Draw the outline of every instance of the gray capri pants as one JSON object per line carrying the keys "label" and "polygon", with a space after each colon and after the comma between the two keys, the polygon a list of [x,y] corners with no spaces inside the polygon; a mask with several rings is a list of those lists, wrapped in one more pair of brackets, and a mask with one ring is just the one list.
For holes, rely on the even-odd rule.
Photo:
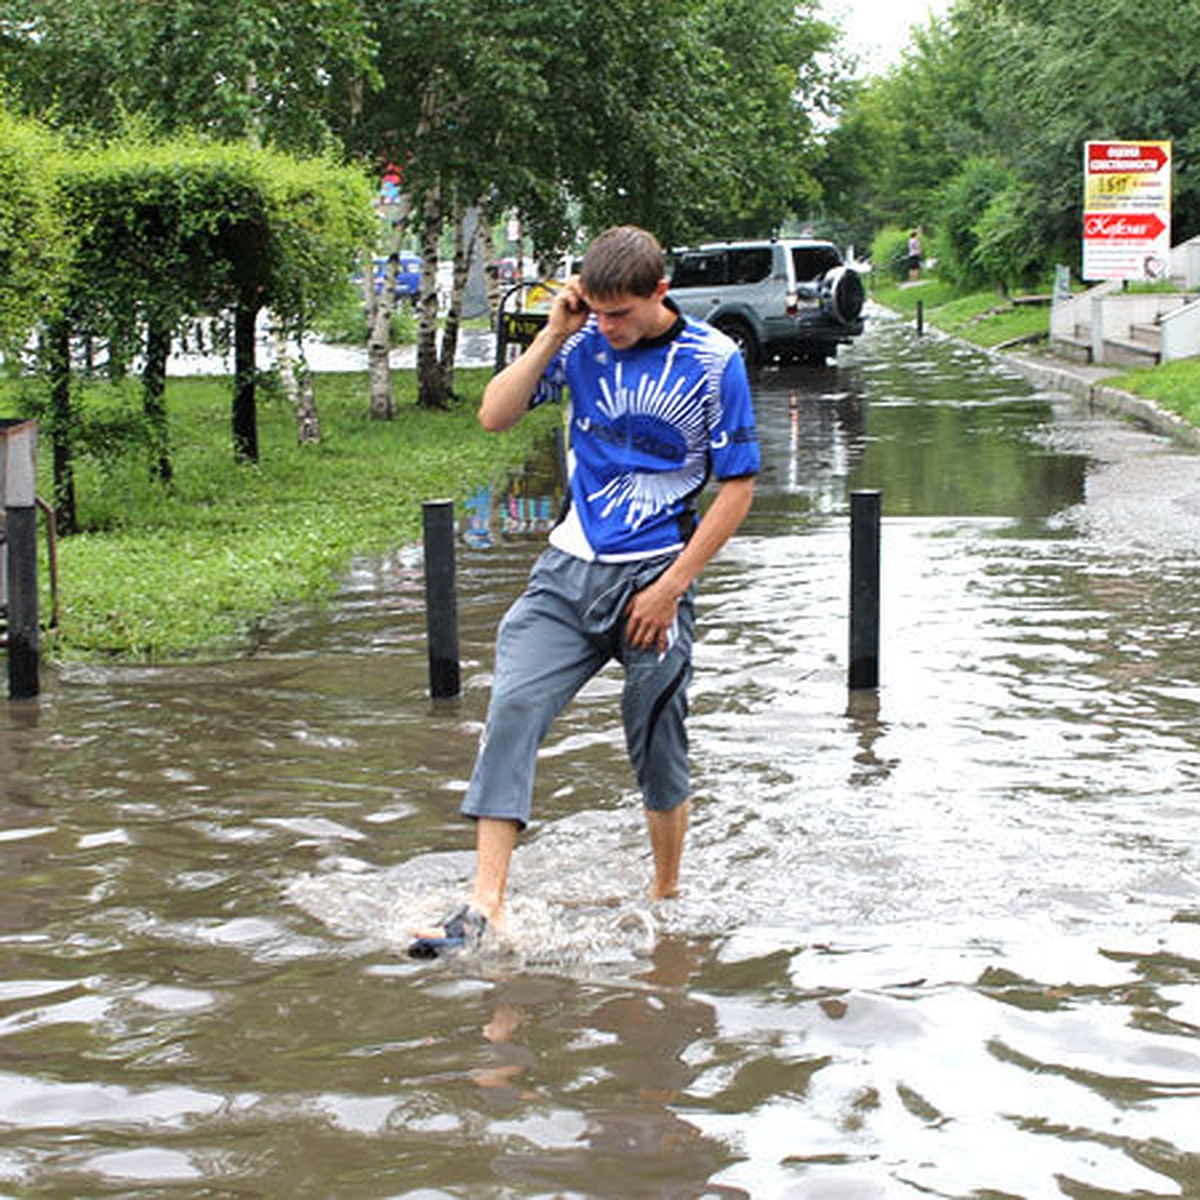
{"label": "gray capri pants", "polygon": [[621,707],[627,747],[647,809],[667,812],[687,799],[690,789],[686,725],[694,624],[694,584],[681,599],[673,638],[667,652],[633,649],[623,640],[624,610],[633,594],[651,583],[670,565],[675,555],[621,563],[587,562],[550,546],[536,561],[526,589],[502,619],[497,635],[495,672],[485,730],[462,808],[463,815],[514,820],[524,827],[530,818],[537,750],[554,720],[584,684],[612,658],[621,662],[626,670]]}

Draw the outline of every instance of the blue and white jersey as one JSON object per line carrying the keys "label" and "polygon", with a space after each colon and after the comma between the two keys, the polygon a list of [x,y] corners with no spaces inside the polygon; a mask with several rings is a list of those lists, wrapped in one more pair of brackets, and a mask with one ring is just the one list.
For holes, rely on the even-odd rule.
{"label": "blue and white jersey", "polygon": [[551,534],[551,544],[580,558],[621,562],[681,550],[696,523],[695,501],[711,474],[719,480],[756,474],[761,463],[745,363],[733,340],[704,323],[682,316],[666,334],[626,350],[615,350],[600,331],[593,315],[550,362],[531,403],[560,400],[565,387],[570,399],[569,459],[571,502],[567,515]]}

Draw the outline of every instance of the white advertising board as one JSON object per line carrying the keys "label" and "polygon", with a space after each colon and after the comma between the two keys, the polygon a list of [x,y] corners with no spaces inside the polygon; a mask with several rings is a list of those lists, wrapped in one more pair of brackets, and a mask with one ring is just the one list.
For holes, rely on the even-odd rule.
{"label": "white advertising board", "polygon": [[1083,278],[1090,281],[1109,280],[1151,280],[1167,276],[1171,230],[1171,141],[1088,141],[1084,148]]}

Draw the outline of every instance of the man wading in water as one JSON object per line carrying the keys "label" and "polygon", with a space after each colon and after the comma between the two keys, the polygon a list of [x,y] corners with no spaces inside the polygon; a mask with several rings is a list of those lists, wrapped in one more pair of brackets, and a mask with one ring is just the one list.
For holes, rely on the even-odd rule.
{"label": "man wading in water", "polygon": [[[537,750],[554,719],[587,680],[613,658],[625,669],[622,710],[627,746],[642,792],[654,862],[653,900],[676,895],[689,810],[686,716],[693,641],[695,580],[748,514],[760,460],[746,367],[735,343],[709,325],[683,316],[668,298],[662,249],[649,232],[628,225],[603,232],[587,250],[579,273],[555,296],[546,324],[523,354],[488,382],[478,415],[485,430],[510,429],[536,404],[570,395],[570,502],[520,596],[499,624],[493,685],[486,725],[462,811],[476,822],[476,874],[471,902],[434,930],[424,931],[408,949],[415,958],[477,942],[487,925],[503,930],[509,865],[520,833],[529,821]],[[701,521],[694,505],[711,474],[720,489]]]}

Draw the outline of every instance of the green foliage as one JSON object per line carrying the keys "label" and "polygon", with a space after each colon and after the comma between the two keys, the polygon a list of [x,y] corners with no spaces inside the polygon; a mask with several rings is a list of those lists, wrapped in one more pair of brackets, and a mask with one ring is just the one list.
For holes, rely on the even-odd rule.
{"label": "green foliage", "polygon": [[973,264],[980,278],[997,284],[1005,290],[1011,290],[1037,277],[1042,272],[1047,250],[1030,234],[1037,226],[1028,191],[1014,175],[1003,189],[990,198],[971,230],[975,241]]}
{"label": "green foliage", "polygon": [[1106,385],[1151,399],[1196,426],[1200,426],[1200,360],[1185,359],[1170,362],[1152,369],[1139,369],[1105,380]]}
{"label": "green foliage", "polygon": [[894,227],[888,227],[879,231],[871,242],[870,258],[872,265],[872,280],[886,277],[898,280],[907,278],[908,243],[909,231]]}
{"label": "green foliage", "polygon": [[990,283],[979,259],[979,218],[995,196],[1008,187],[1012,181],[1011,172],[1003,163],[993,158],[976,157],[967,161],[959,172],[949,179],[938,198],[938,224],[937,253],[940,274],[963,288],[985,286]]}
{"label": "green foliage", "polygon": [[1006,291],[1029,282],[1042,272],[1048,248],[1037,239],[1037,223],[1028,186],[1021,181],[1015,169],[993,157],[973,157],[950,179],[937,198],[938,246],[939,273],[964,288],[994,286]]}
{"label": "green foliage", "polygon": [[[464,497],[483,483],[501,480],[526,460],[535,441],[548,435],[557,413],[539,411],[503,436],[484,434],[475,417],[476,403],[490,370],[460,371],[464,403],[444,412],[417,411],[412,374],[400,376],[399,415],[387,423],[368,419],[364,375],[319,375],[315,385],[324,438],[319,445],[298,446],[293,412],[283,403],[263,405],[259,436],[266,450],[259,466],[234,465],[225,444],[227,385],[223,379],[171,379],[167,386],[177,470],[171,486],[150,479],[142,453],[90,444],[78,463],[81,533],[61,542],[59,549],[63,618],[50,652],[66,659],[110,655],[155,659],[247,648],[255,629],[289,603],[316,603],[331,595],[355,555],[381,555],[420,538],[422,501],[433,496]],[[134,393],[96,384],[85,389],[82,405],[90,423],[116,425]],[[14,386],[0,392],[0,412],[15,406]],[[41,472],[49,471],[44,442]]]}
{"label": "green foliage", "polygon": [[371,74],[373,45],[365,26],[367,6],[355,0],[249,0],[214,4],[206,0],[174,0],[151,3],[116,3],[110,0],[0,0],[0,70],[22,110],[64,128],[106,137],[124,136],[131,113],[157,139],[190,130],[229,140],[268,141],[296,152],[315,153],[328,147],[331,113],[348,108],[352,83]]}
{"label": "green foliage", "polygon": [[19,121],[0,108],[0,351],[13,353],[37,321],[53,311],[57,305],[69,247],[67,231],[52,201],[54,169],[58,160],[58,147],[46,132],[27,122]]}
{"label": "green foliage", "polygon": [[753,222],[761,231],[781,224],[796,200],[818,191],[811,170],[814,114],[837,76],[817,58],[833,37],[831,29],[788,0],[744,0],[715,6],[704,0],[619,0],[599,7],[588,0],[560,0],[549,23],[543,9],[524,0],[386,0],[377,8],[380,80],[364,97],[364,112],[344,135],[364,152],[405,163],[405,183],[420,214],[455,196],[467,202],[484,196],[494,212],[517,208],[542,256],[567,248],[579,225],[595,230],[620,221],[638,221],[671,243]]}
{"label": "green foliage", "polygon": [[1099,0],[1085,12],[1068,0],[957,0],[946,15],[915,34],[899,66],[858,90],[828,141],[826,194],[839,198],[848,217],[869,220],[871,229],[913,223],[937,229],[939,267],[966,286],[1020,286],[1047,263],[1065,262],[1078,272],[1082,197],[1082,149],[1088,139],[1139,137],[1172,140],[1175,149],[1173,221],[1178,241],[1200,231],[1200,175],[1187,168],[1200,152],[1200,93],[1193,84],[1200,67],[1200,5],[1169,0]]}
{"label": "green foliage", "polygon": [[112,334],[150,321],[169,330],[196,314],[219,311],[246,295],[300,327],[331,299],[374,234],[370,189],[362,174],[324,159],[298,159],[276,151],[184,138],[163,142],[125,141],[74,155],[61,174],[58,190],[78,238],[70,286],[75,320],[95,333]]}
{"label": "green foliage", "polygon": [[829,53],[834,33],[811,5],[782,0],[618,0],[599,7],[587,0],[560,0],[548,22],[546,6],[515,0],[253,0],[217,6],[196,0],[120,5],[108,0],[0,0],[0,74],[18,105],[88,144],[97,137],[153,141],[189,133],[313,152],[335,144],[374,167],[393,160],[404,168],[410,222],[440,225],[463,206],[483,201],[494,215],[517,208],[541,255],[564,249],[581,223],[593,230],[618,221],[638,220],[672,243],[710,233],[761,232],[784,225],[791,209],[812,207],[821,192],[815,168],[819,126],[834,107],[846,77]]}
{"label": "green foliage", "polygon": [[376,233],[374,214],[371,205],[373,190],[360,170],[339,165],[330,159],[302,159],[258,150],[260,176],[273,224],[271,253],[273,276],[264,289],[263,301],[277,314],[293,317],[302,328],[339,289],[351,266],[372,243]]}

